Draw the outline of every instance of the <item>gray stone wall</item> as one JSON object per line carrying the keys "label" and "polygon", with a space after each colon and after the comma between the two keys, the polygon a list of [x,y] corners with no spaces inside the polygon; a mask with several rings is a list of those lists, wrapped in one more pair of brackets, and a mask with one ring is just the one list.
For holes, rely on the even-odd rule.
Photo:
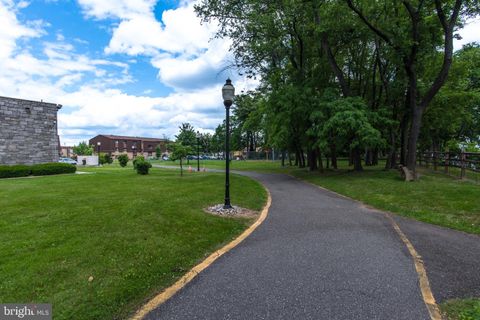
{"label": "gray stone wall", "polygon": [[56,104],[24,100],[4,97],[0,97],[0,164],[33,164],[51,162],[57,162],[59,157],[59,144],[57,126],[57,113],[61,106]]}

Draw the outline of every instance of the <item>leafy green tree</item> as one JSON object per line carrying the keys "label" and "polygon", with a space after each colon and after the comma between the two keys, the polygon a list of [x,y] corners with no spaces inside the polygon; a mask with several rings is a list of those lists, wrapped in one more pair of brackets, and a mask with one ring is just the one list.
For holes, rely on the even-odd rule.
{"label": "leafy green tree", "polygon": [[[415,175],[417,147],[424,112],[445,83],[452,63],[454,30],[461,24],[461,12],[466,15],[472,2],[467,0],[443,1],[439,0],[427,1],[387,1],[384,5],[380,6],[366,0],[347,0],[348,6],[369,29],[384,43],[393,49],[401,59],[401,67],[405,70],[406,82],[406,88],[405,103],[411,115],[411,123],[407,142],[408,150],[406,164],[409,170]],[[428,61],[432,61],[432,56],[438,53],[438,48],[442,48],[442,62],[435,69],[434,75],[430,79],[421,77],[422,64],[424,68]]]}
{"label": "leafy green tree", "polygon": [[[479,14],[478,1],[468,0],[385,1],[380,3],[364,0],[331,1],[311,0],[270,1],[250,0],[235,1],[225,0],[200,0],[194,8],[203,21],[215,21],[221,26],[216,36],[230,38],[236,65],[249,77],[261,76],[260,85],[256,92],[239,96],[232,126],[232,143],[242,147],[251,148],[249,133],[257,131],[263,139],[262,145],[283,149],[295,154],[295,165],[313,170],[322,165],[322,154],[336,167],[336,154],[366,153],[366,163],[373,164],[380,150],[388,154],[386,168],[393,168],[399,151],[401,162],[414,171],[418,138],[424,115],[446,81],[452,61],[458,58],[453,55],[453,33],[465,19]],[[221,125],[212,140],[220,143]],[[327,92],[333,97],[328,101],[338,101],[330,105],[324,97]],[[432,125],[441,115],[432,112]],[[340,101],[351,97],[363,102]],[[358,170],[359,156],[355,156]],[[341,116],[347,117],[348,121],[342,121]],[[387,141],[388,145],[374,142]],[[454,101],[452,96],[444,101]],[[466,112],[460,118],[468,117]],[[339,107],[349,106],[346,110]]]}
{"label": "leafy green tree", "polygon": [[193,151],[190,146],[183,145],[182,143],[177,142],[175,143],[169,144],[169,148],[171,152],[170,155],[170,160],[174,161],[179,160],[180,162],[181,176],[183,176],[183,159],[193,152]]}
{"label": "leafy green tree", "polygon": [[218,153],[226,151],[225,150],[225,120],[222,124],[218,125],[216,129],[215,128],[215,133],[213,134],[211,144],[211,148],[212,152]]}
{"label": "leafy green tree", "polygon": [[212,147],[212,135],[209,133],[203,133],[201,134],[200,135],[200,151],[204,153],[211,153],[213,152]]}
{"label": "leafy green tree", "polygon": [[176,137],[176,142],[178,142],[186,146],[193,148],[197,145],[197,141],[195,129],[194,128],[191,124],[187,123],[182,123],[182,125],[178,128],[180,129],[179,133]]}
{"label": "leafy green tree", "polygon": [[86,141],[83,141],[78,144],[78,145],[73,147],[73,152],[77,155],[92,155],[93,153],[93,147],[88,145]]}
{"label": "leafy green tree", "polygon": [[161,151],[160,145],[159,147],[158,144],[155,150],[156,159],[158,160],[161,156],[162,152]]}
{"label": "leafy green tree", "polygon": [[445,85],[440,91],[432,102],[431,106],[426,112],[420,138],[421,143],[420,148],[423,150],[442,151],[448,148],[451,152],[460,150],[460,145],[466,145],[470,143],[476,144],[480,144],[480,71],[480,46],[476,44],[466,46],[455,53],[453,62],[449,78]]}

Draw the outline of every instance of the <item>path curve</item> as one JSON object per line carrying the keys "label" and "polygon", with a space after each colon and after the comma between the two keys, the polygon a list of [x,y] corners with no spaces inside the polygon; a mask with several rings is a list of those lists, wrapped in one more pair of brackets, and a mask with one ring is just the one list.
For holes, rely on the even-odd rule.
{"label": "path curve", "polygon": [[418,278],[411,256],[386,217],[377,211],[368,209],[356,202],[285,175],[236,172],[260,180],[269,190],[272,197],[272,204],[267,218],[250,237],[219,259],[195,278],[173,297],[149,313],[144,319],[430,319],[419,288]]}

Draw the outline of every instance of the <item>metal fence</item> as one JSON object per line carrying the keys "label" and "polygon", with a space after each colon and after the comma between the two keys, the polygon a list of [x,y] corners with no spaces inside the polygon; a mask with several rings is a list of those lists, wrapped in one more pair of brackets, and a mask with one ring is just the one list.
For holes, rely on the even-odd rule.
{"label": "metal fence", "polygon": [[462,179],[467,179],[472,180],[478,183],[480,182],[480,153],[473,153],[463,152],[459,153],[447,152],[433,152],[421,152],[417,158],[419,165],[431,170],[439,172]]}

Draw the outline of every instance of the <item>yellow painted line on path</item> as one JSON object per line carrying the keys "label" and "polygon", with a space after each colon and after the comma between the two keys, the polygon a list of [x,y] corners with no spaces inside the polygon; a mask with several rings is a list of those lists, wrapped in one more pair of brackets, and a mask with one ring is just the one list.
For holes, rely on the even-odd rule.
{"label": "yellow painted line on path", "polygon": [[239,236],[235,239],[220,249],[216,251],[199,264],[194,267],[171,286],[167,288],[139,309],[131,319],[132,320],[141,320],[150,312],[155,309],[166,301],[183,288],[202,271],[212,264],[215,261],[224,254],[234,248],[250,235],[266,218],[271,204],[271,195],[268,189],[264,186],[267,193],[267,202],[265,206],[262,210],[258,219],[247,229]]}
{"label": "yellow painted line on path", "polygon": [[399,226],[389,213],[385,212],[385,214],[389,220],[395,230],[408,249],[411,256],[412,256],[417,274],[419,279],[419,284],[423,299],[432,320],[441,320],[442,318],[439,309],[432,292],[430,286],[427,274],[422,257],[418,253],[415,249],[413,245],[402,231]]}
{"label": "yellow painted line on path", "polygon": [[298,180],[305,182],[323,190],[330,192],[342,198],[353,201],[371,210],[381,213],[385,215],[400,238],[407,248],[411,256],[412,256],[419,282],[419,286],[421,291],[422,297],[430,316],[431,320],[442,320],[441,314],[432,292],[423,260],[407,237],[393,218],[391,213],[369,206],[358,200],[349,197],[315,184],[308,181],[302,180],[292,175],[288,175]]}

